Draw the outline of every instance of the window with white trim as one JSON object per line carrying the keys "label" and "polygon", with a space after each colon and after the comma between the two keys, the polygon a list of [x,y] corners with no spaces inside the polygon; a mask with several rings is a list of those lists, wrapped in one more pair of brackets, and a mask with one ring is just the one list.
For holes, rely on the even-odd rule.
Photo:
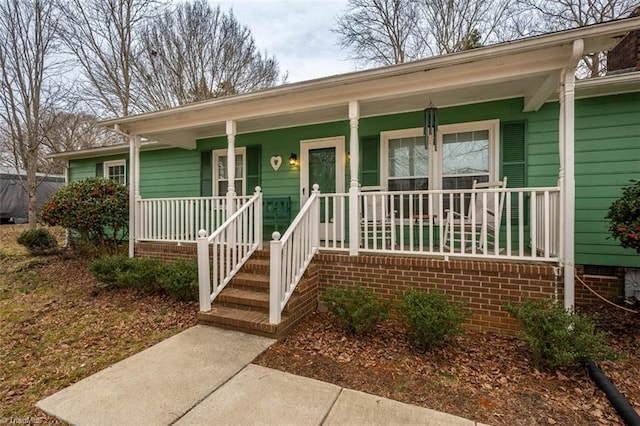
{"label": "window with white trim", "polygon": [[110,161],[104,162],[104,177],[115,181],[121,184],[126,184],[126,164],[125,160],[117,160],[115,161]]}
{"label": "window with white trim", "polygon": [[382,184],[391,191],[470,189],[474,180],[485,182],[498,179],[499,120],[483,121],[439,126],[436,146],[426,146],[423,128],[416,128],[391,131],[381,133],[382,147]]}
{"label": "window with white trim", "polygon": [[[214,195],[221,196],[227,193],[229,181],[228,176],[227,149],[213,151],[213,163]],[[246,192],[246,176],[245,147],[235,148],[235,191],[237,195],[244,195]]]}

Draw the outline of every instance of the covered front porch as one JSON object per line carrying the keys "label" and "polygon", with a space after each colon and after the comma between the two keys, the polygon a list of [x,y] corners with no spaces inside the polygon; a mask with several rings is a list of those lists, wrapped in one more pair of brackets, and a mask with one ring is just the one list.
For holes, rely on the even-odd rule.
{"label": "covered front porch", "polygon": [[[481,275],[487,263],[544,266],[544,283],[554,283],[562,276],[562,288],[549,284],[542,293],[562,297],[567,308],[574,305],[575,164],[574,153],[575,68],[582,54],[607,50],[635,26],[635,22],[619,21],[384,68],[325,78],[108,122],[104,123],[130,137],[130,256],[139,242],[196,243],[198,247],[201,312],[211,311],[211,305],[257,251],[265,249],[265,233],[269,244],[268,279],[269,324],[280,324],[283,311],[317,254],[359,258],[373,256],[390,264],[408,258],[452,263],[477,262],[472,269]],[[142,198],[140,190],[140,152],[143,138],[186,150],[202,149],[203,140],[218,138],[207,147],[218,167],[207,185],[214,186],[214,196],[172,198]],[[534,119],[546,103],[554,103],[536,123],[538,131],[553,139],[552,163],[538,167],[545,172],[536,176],[523,170],[521,180],[505,180],[510,167],[520,166],[502,156],[515,145],[506,136],[506,123],[515,124]],[[486,162],[467,173],[450,171],[445,164],[443,135],[459,135],[481,133],[486,143]],[[272,161],[261,161],[257,174],[265,182],[254,190],[237,159],[248,161],[249,141],[237,147],[236,138],[251,139]],[[270,198],[288,196],[292,208],[290,225],[270,234],[266,211],[271,211]],[[439,135],[430,135],[415,124],[430,103],[449,113]],[[411,145],[411,164],[424,159],[424,168],[414,166],[406,173],[393,169],[391,149]],[[325,168],[333,173],[329,183],[312,170],[312,154],[331,153]],[[377,164],[364,164],[366,138],[373,134],[379,149]],[[281,150],[294,150],[293,161],[287,181],[276,174],[283,161]],[[595,83],[583,85],[589,96],[597,95],[603,87]],[[526,297],[532,290],[506,290],[509,297]],[[527,158],[526,125],[522,129],[522,157]],[[482,105],[500,104],[501,113],[482,110]],[[364,174],[372,169],[377,172],[373,185]],[[226,147],[213,146],[220,137],[225,137]],[[277,139],[288,128],[287,140]],[[500,290],[500,279],[492,283]]]}

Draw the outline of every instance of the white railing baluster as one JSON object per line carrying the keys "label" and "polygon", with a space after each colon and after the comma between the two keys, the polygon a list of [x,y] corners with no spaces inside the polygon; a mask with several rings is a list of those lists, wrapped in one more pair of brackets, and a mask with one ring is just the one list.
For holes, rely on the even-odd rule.
{"label": "white railing baluster", "polygon": [[[200,308],[202,312],[210,309],[210,304],[224,288],[250,257],[262,244],[262,235],[255,232],[260,226],[251,228],[247,225],[255,220],[262,221],[262,217],[256,217],[256,213],[262,210],[255,205],[262,205],[262,193],[258,186],[254,195],[223,223],[207,238],[205,230],[200,230],[198,240],[197,238],[200,297]],[[212,279],[204,281],[212,264]],[[203,296],[207,292],[209,303],[203,302]],[[185,203],[183,209],[189,204]]]}

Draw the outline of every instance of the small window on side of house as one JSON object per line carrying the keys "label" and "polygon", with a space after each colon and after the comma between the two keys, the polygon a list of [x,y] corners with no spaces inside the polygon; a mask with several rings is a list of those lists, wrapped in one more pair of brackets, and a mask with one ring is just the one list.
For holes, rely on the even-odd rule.
{"label": "small window on side of house", "polygon": [[126,185],[126,164],[125,160],[117,160],[115,161],[110,161],[104,162],[104,177],[115,181],[121,184]]}

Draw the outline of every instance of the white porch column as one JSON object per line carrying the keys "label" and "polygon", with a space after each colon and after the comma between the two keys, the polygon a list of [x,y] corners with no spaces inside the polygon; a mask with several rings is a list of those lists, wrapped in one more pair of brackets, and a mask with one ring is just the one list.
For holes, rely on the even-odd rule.
{"label": "white porch column", "polygon": [[358,178],[359,170],[359,134],[358,130],[359,122],[359,101],[350,101],[349,106],[350,134],[350,176],[349,199],[349,231],[350,235],[349,254],[352,256],[357,256],[359,252],[360,234],[359,205],[358,206],[359,184]]}
{"label": "white porch column", "polygon": [[235,187],[235,146],[236,122],[232,120],[228,120],[226,123],[226,131],[228,144],[227,155],[227,160],[228,188],[226,196],[227,196],[227,218],[231,217],[235,211],[234,198],[236,194]]}
{"label": "white porch column", "polygon": [[135,244],[139,230],[140,223],[139,218],[139,214],[137,202],[140,198],[139,181],[139,172],[140,168],[139,157],[141,140],[139,136],[130,136],[129,139],[130,146],[129,159],[129,191],[130,195],[129,202],[129,249],[128,253],[129,257],[134,257],[135,251]]}
{"label": "white porch column", "polygon": [[568,67],[562,71],[560,90],[560,107],[559,127],[560,171],[559,175],[562,194],[561,209],[562,237],[562,253],[561,260],[564,271],[564,308],[573,308],[575,300],[575,174],[575,142],[574,138],[575,120],[575,76],[576,66],[583,52],[584,43],[582,39],[574,41],[571,59]]}

